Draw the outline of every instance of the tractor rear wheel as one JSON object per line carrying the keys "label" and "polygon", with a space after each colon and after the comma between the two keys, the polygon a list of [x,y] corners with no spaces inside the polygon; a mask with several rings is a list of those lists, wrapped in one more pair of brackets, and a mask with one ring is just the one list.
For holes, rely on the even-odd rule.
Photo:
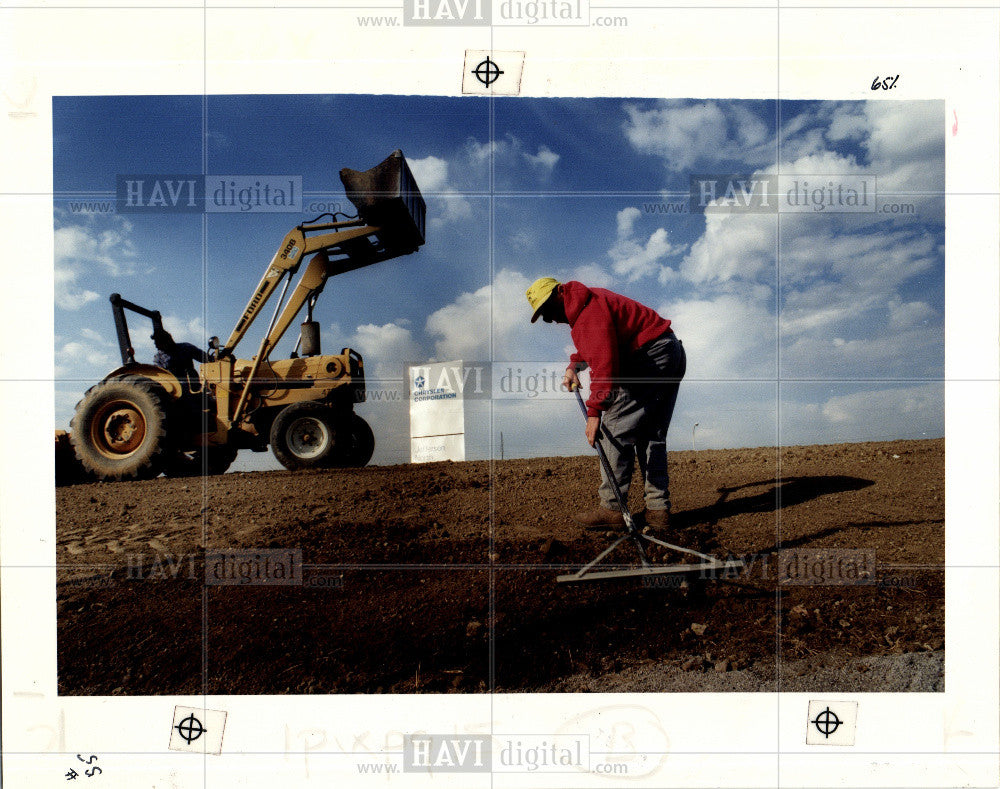
{"label": "tractor rear wheel", "polygon": [[286,406],[275,419],[270,429],[270,442],[273,454],[288,469],[300,469],[325,466],[336,445],[336,421],[334,412],[330,407],[312,402],[304,402]]}
{"label": "tractor rear wheel", "polygon": [[77,405],[71,425],[71,439],[76,455],[86,470],[104,480],[141,479],[153,478],[160,473],[165,452],[167,419],[164,393],[152,380],[133,376],[123,379],[114,379],[100,383],[88,391]]}

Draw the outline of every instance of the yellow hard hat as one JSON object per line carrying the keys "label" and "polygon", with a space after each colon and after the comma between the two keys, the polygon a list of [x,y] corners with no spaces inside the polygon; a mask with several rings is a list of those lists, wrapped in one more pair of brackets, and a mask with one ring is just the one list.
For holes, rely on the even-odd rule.
{"label": "yellow hard hat", "polygon": [[554,291],[561,283],[550,277],[543,277],[536,280],[526,291],[526,295],[533,312],[531,322],[534,323],[538,318],[542,307]]}

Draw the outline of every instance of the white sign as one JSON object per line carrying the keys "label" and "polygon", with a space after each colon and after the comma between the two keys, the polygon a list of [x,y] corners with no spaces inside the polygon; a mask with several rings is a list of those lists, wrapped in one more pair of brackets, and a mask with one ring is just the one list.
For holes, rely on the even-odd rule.
{"label": "white sign", "polygon": [[415,463],[447,460],[460,461],[465,460],[464,433],[464,394],[466,382],[463,361],[412,365],[408,372],[410,396],[411,462]]}

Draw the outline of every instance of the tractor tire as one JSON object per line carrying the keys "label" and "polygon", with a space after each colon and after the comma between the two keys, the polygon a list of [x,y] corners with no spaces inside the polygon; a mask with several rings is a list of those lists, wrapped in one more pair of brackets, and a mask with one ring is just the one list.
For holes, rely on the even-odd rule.
{"label": "tractor tire", "polygon": [[356,414],[352,414],[350,424],[350,431],[349,442],[338,443],[330,457],[329,466],[346,468],[366,466],[373,456],[375,445],[375,439],[372,429],[365,420]]}
{"label": "tractor tire", "polygon": [[336,445],[337,439],[335,412],[329,407],[315,402],[302,402],[285,407],[275,418],[270,431],[270,443],[273,454],[283,466],[291,470],[322,467],[326,464]]}
{"label": "tractor tire", "polygon": [[91,388],[77,405],[71,425],[71,440],[77,458],[86,470],[101,480],[150,479],[160,474],[166,450],[167,428],[166,394],[153,381],[137,376],[108,380]]}
{"label": "tractor tire", "polygon": [[164,474],[169,477],[188,477],[224,474],[236,459],[238,451],[234,448],[227,446],[212,446],[200,449],[189,452],[177,452],[165,460],[164,467]]}

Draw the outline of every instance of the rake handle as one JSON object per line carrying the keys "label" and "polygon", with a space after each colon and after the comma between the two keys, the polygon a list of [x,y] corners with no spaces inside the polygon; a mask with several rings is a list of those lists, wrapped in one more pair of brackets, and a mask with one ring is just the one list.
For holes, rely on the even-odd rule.
{"label": "rake handle", "polygon": [[[611,466],[604,449],[599,438],[594,444],[599,456],[606,475],[614,493],[618,504],[629,525],[631,526],[631,517],[626,503],[612,471]],[[580,387],[574,387],[573,390],[585,419],[588,419],[587,409],[580,392]],[[603,432],[603,423],[601,426],[601,432]]]}

